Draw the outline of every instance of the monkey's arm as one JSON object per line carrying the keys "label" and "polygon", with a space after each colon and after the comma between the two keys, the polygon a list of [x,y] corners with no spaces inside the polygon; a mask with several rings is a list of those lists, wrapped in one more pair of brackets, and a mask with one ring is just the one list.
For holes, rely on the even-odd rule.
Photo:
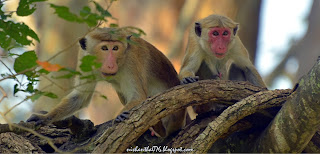
{"label": "monkey's arm", "polygon": [[[246,55],[243,55],[239,54],[236,59],[235,57],[233,64],[236,65],[232,67],[236,68],[238,74],[229,74],[229,78],[235,78],[231,76],[234,76],[238,75],[240,76],[244,76],[245,80],[248,81],[253,84],[257,86],[263,87],[267,87],[262,79],[262,78],[258,72],[255,67]],[[231,73],[230,71],[229,73]]]}
{"label": "monkey's arm", "polygon": [[72,115],[77,111],[85,107],[89,104],[90,100],[95,88],[96,82],[91,82],[93,83],[88,83],[78,87],[62,99],[62,100],[53,110],[48,113],[44,115],[35,115],[30,117],[26,122],[35,121],[38,123],[42,123],[45,124],[60,120],[67,117]]}
{"label": "monkey's arm", "polygon": [[[184,58],[183,62],[179,75],[179,79],[180,79],[182,84],[186,84],[198,81],[199,77],[196,77],[195,74],[198,71],[201,64],[203,60],[203,55],[202,51],[192,51],[191,53],[191,49],[189,49],[186,54]],[[200,50],[199,48],[198,50]]]}

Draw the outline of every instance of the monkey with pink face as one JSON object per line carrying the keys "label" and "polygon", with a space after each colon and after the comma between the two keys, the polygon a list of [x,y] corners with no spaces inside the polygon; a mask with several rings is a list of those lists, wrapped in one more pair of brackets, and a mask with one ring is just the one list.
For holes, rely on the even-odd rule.
{"label": "monkey with pink face", "polygon": [[[202,19],[195,23],[194,28],[190,31],[188,43],[185,55],[182,64],[179,75],[182,84],[186,84],[198,81],[198,80],[209,79],[233,80],[248,81],[256,86],[266,87],[261,77],[249,58],[248,52],[242,43],[237,33],[239,29],[239,24],[224,16],[218,15],[211,15],[203,19]],[[217,106],[211,103],[193,107],[196,113],[204,113],[214,109]]]}

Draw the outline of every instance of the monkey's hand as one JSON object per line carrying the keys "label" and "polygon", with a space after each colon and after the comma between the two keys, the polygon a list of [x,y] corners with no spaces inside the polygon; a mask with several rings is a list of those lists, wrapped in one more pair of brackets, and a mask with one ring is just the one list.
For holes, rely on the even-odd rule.
{"label": "monkey's hand", "polygon": [[113,124],[122,122],[127,119],[129,118],[130,112],[129,111],[125,111],[123,112],[119,115],[117,116],[113,122]]}
{"label": "monkey's hand", "polygon": [[47,117],[44,115],[48,112],[44,111],[40,111],[40,114],[32,114],[27,120],[27,122],[36,122],[36,125],[44,125],[49,123],[49,121]]}
{"label": "monkey's hand", "polygon": [[199,80],[199,76],[194,76],[196,77],[188,77],[184,78],[180,81],[182,85],[185,84],[187,84],[195,82]]}

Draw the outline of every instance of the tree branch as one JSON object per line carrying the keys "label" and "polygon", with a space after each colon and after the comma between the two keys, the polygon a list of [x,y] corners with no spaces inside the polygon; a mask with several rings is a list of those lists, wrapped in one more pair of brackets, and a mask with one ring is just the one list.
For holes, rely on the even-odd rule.
{"label": "tree branch", "polygon": [[93,152],[96,153],[111,153],[115,152],[119,153],[123,152],[143,134],[150,127],[154,125],[162,118],[177,111],[177,110],[185,108],[191,105],[198,105],[210,102],[217,103],[228,103],[232,102],[234,103],[253,94],[266,89],[254,86],[247,82],[222,81],[210,80],[206,80],[186,85],[174,87],[160,94],[148,99],[131,110],[130,118],[122,123],[120,123],[108,129],[95,144],[97,145]]}
{"label": "tree branch", "polygon": [[228,132],[229,128],[241,119],[258,111],[268,108],[276,106],[281,106],[285,102],[286,98],[290,93],[290,88],[285,90],[263,91],[250,96],[224,110],[222,114],[217,117],[213,122],[209,123],[207,127],[196,139],[193,143],[191,147],[194,151],[191,153],[205,153],[211,148],[212,144],[224,134]]}
{"label": "tree branch", "polygon": [[284,153],[301,153],[303,149],[304,149],[320,126],[320,83],[320,57],[318,57],[317,64],[312,68],[310,72],[301,79],[294,92],[288,99],[277,115],[269,126],[264,132],[256,143],[253,151],[261,152]]}

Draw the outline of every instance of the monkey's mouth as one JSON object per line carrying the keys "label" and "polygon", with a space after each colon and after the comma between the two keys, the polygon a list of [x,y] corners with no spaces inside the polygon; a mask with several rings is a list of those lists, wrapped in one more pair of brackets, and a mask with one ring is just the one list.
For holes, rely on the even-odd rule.
{"label": "monkey's mouth", "polygon": [[218,58],[224,58],[225,54],[223,53],[215,53],[215,56]]}
{"label": "monkey's mouth", "polygon": [[113,76],[117,74],[115,73],[108,73],[102,72],[100,73],[104,76]]}

